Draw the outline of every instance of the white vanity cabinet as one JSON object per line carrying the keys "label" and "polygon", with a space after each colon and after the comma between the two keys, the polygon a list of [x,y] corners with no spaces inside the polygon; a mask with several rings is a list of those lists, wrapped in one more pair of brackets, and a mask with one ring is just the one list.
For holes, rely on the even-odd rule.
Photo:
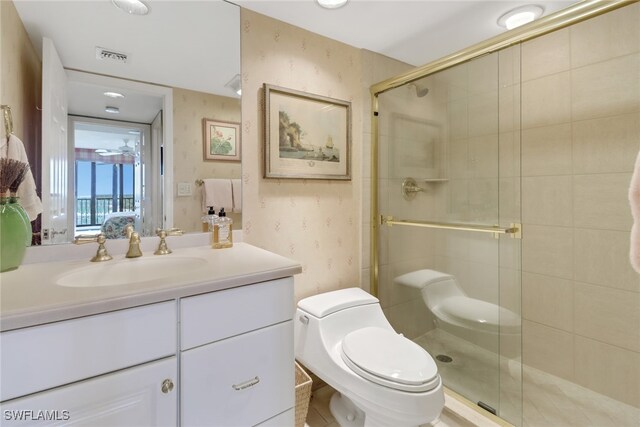
{"label": "white vanity cabinet", "polygon": [[176,356],[78,382],[0,404],[2,417],[0,425],[4,426],[45,425],[66,425],[96,427],[112,427],[175,426],[177,421],[177,391],[174,383],[177,377],[177,367]]}
{"label": "white vanity cabinet", "polygon": [[181,299],[181,391],[180,396],[182,426],[253,426],[264,422],[269,425],[293,426],[294,389],[293,312],[293,277]]}
{"label": "white vanity cabinet", "polygon": [[[289,427],[294,425],[295,388],[292,320],[295,306],[292,276],[302,271],[299,263],[240,242],[226,250],[211,250],[208,246],[176,249],[172,259],[201,259],[201,268],[181,270],[181,275],[144,280],[145,275],[131,275],[139,280],[121,285],[72,287],[62,286],[56,281],[70,272],[105,267],[77,261],[64,261],[23,265],[20,269],[2,274],[0,292],[0,425],[65,425],[135,427],[150,426],[211,427],[252,426]],[[130,260],[113,261],[124,272]]]}
{"label": "white vanity cabinet", "polygon": [[176,426],[177,416],[177,372],[176,301],[171,301],[4,332],[0,336],[1,367],[0,392],[1,398],[0,425],[28,425],[55,419],[61,425],[106,426]]}

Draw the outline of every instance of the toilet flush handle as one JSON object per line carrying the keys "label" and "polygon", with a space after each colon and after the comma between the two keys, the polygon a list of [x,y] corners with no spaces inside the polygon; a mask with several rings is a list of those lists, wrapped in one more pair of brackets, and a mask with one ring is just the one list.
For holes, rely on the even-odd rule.
{"label": "toilet flush handle", "polygon": [[300,315],[299,317],[299,321],[304,324],[307,325],[309,322],[309,318],[305,315]]}

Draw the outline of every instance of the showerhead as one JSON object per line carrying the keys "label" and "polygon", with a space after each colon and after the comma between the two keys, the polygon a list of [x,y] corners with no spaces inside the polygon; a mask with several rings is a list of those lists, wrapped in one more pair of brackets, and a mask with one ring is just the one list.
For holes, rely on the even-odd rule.
{"label": "showerhead", "polygon": [[421,89],[416,86],[416,93],[418,97],[423,97],[428,94],[429,90],[429,88],[425,88]]}
{"label": "showerhead", "polygon": [[423,97],[427,95],[429,91],[429,88],[426,87],[424,88],[419,87],[418,85],[414,83],[410,83],[409,86],[413,86],[415,89],[417,97]]}

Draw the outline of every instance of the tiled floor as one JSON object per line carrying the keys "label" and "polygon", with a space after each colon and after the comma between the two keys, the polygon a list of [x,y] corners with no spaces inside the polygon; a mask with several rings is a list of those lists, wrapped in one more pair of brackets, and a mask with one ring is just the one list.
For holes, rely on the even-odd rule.
{"label": "tiled floor", "polygon": [[[458,402],[451,399],[447,395],[447,399],[446,407],[439,420],[424,427],[498,427],[498,425],[467,408]],[[332,416],[329,409],[329,401],[334,391],[330,386],[324,386],[312,392],[312,397],[310,403],[305,427],[339,427],[339,425]]]}
{"label": "tiled floor", "polygon": [[329,409],[329,401],[334,391],[330,386],[324,386],[312,392],[312,395],[307,416],[306,425],[309,427],[339,427],[339,425],[332,416]]}
{"label": "tiled floor", "polygon": [[[452,357],[453,361],[449,363],[436,362],[447,386],[473,401],[482,400],[500,409],[500,414],[512,423],[528,427],[640,427],[640,409],[636,408],[567,381],[527,366],[521,370],[519,362],[512,360],[499,360],[495,354],[446,333],[436,330],[415,340],[424,347],[433,355],[446,354]],[[458,402],[447,397],[447,406],[440,419],[432,427],[452,427],[495,426],[496,424]],[[313,391],[307,418],[307,427],[339,427],[329,410],[329,400],[334,391],[328,385]],[[524,391],[525,400],[520,397]],[[519,383],[522,375],[522,387]]]}
{"label": "tiled floor", "polygon": [[[433,330],[415,340],[435,357],[439,354],[447,354],[453,358],[453,362],[447,363],[436,362],[446,385],[474,402],[481,400],[495,407],[504,418],[515,424],[521,424],[525,427],[636,427],[640,426],[640,409],[636,408],[567,381],[525,365],[521,371],[519,361],[500,359],[493,353],[439,330]],[[522,376],[522,387],[520,387],[520,376]],[[519,398],[523,393],[524,399]]]}

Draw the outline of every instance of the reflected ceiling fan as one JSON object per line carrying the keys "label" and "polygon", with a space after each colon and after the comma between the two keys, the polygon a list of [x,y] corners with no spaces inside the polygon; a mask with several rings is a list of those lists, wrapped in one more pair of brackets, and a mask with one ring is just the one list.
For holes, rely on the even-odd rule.
{"label": "reflected ceiling fan", "polygon": [[96,149],[94,152],[102,156],[109,156],[122,155],[130,157],[135,157],[136,153],[134,148],[128,145],[129,141],[128,137],[123,139],[124,145],[114,149]]}

